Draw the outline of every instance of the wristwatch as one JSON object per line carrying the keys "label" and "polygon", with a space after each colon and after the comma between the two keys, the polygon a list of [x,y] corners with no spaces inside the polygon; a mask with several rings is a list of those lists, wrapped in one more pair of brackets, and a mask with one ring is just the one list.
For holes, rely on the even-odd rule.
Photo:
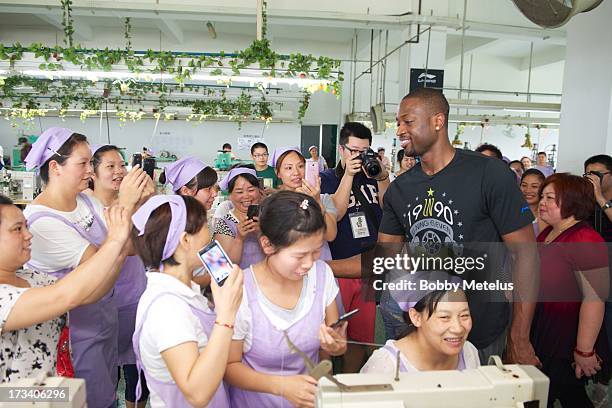
{"label": "wristwatch", "polygon": [[601,207],[603,211],[605,211],[610,208],[612,208],[612,200],[609,200]]}

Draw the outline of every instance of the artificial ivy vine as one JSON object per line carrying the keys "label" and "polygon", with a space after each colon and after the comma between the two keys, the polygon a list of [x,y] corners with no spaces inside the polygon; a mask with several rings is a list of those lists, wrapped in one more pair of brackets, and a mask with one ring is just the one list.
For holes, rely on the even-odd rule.
{"label": "artificial ivy vine", "polygon": [[72,8],[72,0],[61,0],[61,4],[63,13],[62,25],[64,30],[64,44],[69,48],[73,47],[73,36],[74,32],[72,14],[71,16]]}
{"label": "artificial ivy vine", "polygon": [[[131,80],[101,81],[104,89],[119,91],[118,95],[107,98],[107,102],[114,103],[119,111],[125,112],[125,104],[140,106],[140,112],[145,103],[156,103],[155,111],[161,112],[170,104],[192,107],[192,115],[208,116],[221,115],[228,116],[239,123],[247,117],[256,117],[268,121],[272,116],[271,105],[262,93],[261,100],[255,101],[250,92],[242,92],[237,99],[232,99],[212,87],[192,85],[187,83],[195,73],[205,69],[212,75],[224,76],[223,85],[231,87],[231,76],[227,77],[230,70],[232,76],[239,76],[243,68],[260,68],[263,77],[308,78],[328,81],[327,85],[323,84],[310,86],[303,91],[299,101],[298,120],[303,118],[308,108],[311,93],[321,90],[340,96],[343,74],[339,71],[340,61],[335,59],[302,54],[280,55],[271,49],[267,35],[267,1],[263,0],[262,27],[263,40],[256,40],[247,48],[229,55],[224,52],[213,54],[195,54],[148,50],[137,54],[132,50],[130,17],[124,19],[125,49],[87,49],[73,45],[72,0],[60,0],[63,12],[64,46],[50,47],[37,42],[23,47],[19,42],[8,46],[0,43],[0,61],[8,61],[12,68],[27,52],[45,61],[38,65],[41,70],[53,71],[64,70],[66,62],[87,71],[112,71],[115,65],[125,65],[130,72],[142,74],[146,82]],[[102,99],[92,95],[89,91],[97,86],[97,80],[54,80],[11,75],[5,78],[0,77],[0,99],[9,100],[15,109],[36,110],[41,111],[41,100],[47,100],[60,106],[60,114],[70,108],[83,108],[90,113],[101,109]],[[186,89],[190,91],[197,89],[206,99],[193,101],[169,100],[174,92],[182,92]],[[172,74],[176,84],[158,84],[153,82],[155,75],[161,73]],[[18,86],[34,88],[34,93],[16,92]]]}

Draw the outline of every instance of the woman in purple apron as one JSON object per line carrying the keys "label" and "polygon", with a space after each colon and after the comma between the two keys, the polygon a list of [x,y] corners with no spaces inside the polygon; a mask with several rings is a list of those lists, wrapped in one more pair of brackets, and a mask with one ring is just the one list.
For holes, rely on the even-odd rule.
{"label": "woman in purple apron", "polygon": [[[136,313],[138,302],[146,286],[146,279],[144,266],[138,256],[128,256],[123,264],[119,278],[116,283],[114,295],[118,313],[118,367],[123,369],[125,384],[125,392],[124,397],[127,408],[133,408],[136,404],[135,392],[138,381],[138,375],[132,343],[132,337],[134,332]],[[92,145],[92,163],[94,172],[90,186],[94,196],[101,202],[104,207],[109,207],[119,199],[119,192],[122,181],[128,174],[124,161],[119,149],[112,145]],[[143,384],[141,397],[138,401],[140,407],[144,408],[148,397],[148,388]]]}
{"label": "woman in purple apron", "polygon": [[[202,161],[194,157],[187,156],[168,165],[164,168],[164,172],[160,176],[159,181],[163,184],[170,183],[175,194],[193,197],[201,203],[207,211],[211,210],[215,199],[218,194],[216,186],[218,179],[216,171]],[[206,273],[199,273],[193,277],[193,281],[204,288],[209,286],[210,282],[210,275]]]}
{"label": "woman in purple apron", "polygon": [[1,382],[9,382],[30,378],[35,378],[45,374],[55,375],[57,351],[60,332],[66,321],[65,313],[76,307],[97,300],[91,297],[100,286],[110,286],[104,281],[113,281],[117,275],[117,270],[114,266],[115,262],[126,242],[131,228],[131,222],[126,210],[116,207],[109,209],[105,215],[109,230],[108,238],[103,246],[92,256],[92,261],[79,266],[59,281],[54,277],[42,272],[20,268],[30,260],[32,234],[28,230],[22,211],[7,198],[0,194],[0,240],[3,250],[0,256],[0,309],[5,317],[0,324],[1,334],[0,339],[3,349],[0,361]]}
{"label": "woman in purple apron", "polygon": [[319,260],[325,229],[325,222],[319,205],[313,198],[305,194],[288,191],[281,191],[266,198],[261,207],[261,243],[267,258],[245,270],[245,297],[237,323],[237,336],[242,339],[233,342],[225,379],[231,385],[230,392],[231,402],[233,407],[269,407],[313,405],[317,381],[308,375],[305,363],[299,355],[289,350],[284,333],[305,353],[314,361],[318,362],[320,349],[331,355],[342,355],[346,349],[346,323],[334,329],[329,326],[339,319],[335,300],[338,289],[331,271],[325,263]]}
{"label": "woman in purple apron", "polygon": [[316,185],[310,185],[305,179],[305,166],[306,160],[297,147],[280,147],[274,151],[269,161],[269,165],[275,168],[277,176],[282,183],[278,188],[283,190],[303,192],[315,199],[323,210],[326,227],[326,231],[324,237],[324,244],[321,251],[321,255],[320,259],[326,261],[332,259],[328,242],[334,241],[337,234],[337,211],[333,202],[331,194],[320,194],[320,178],[318,175]]}
{"label": "woman in purple apron", "polygon": [[[46,188],[24,212],[33,235],[32,259],[27,265],[33,269],[44,271],[61,278],[78,266],[92,258],[105,241],[108,232],[101,216],[102,208],[98,201],[80,193],[87,188],[91,172],[91,152],[86,137],[63,128],[52,128],[44,132],[34,144],[25,161],[28,169],[37,168]],[[69,319],[71,352],[76,376],[86,380],[88,406],[106,408],[115,404],[115,391],[117,380],[117,341],[118,319],[113,286],[118,275],[114,274],[113,279],[109,279],[97,289],[86,306],[78,307],[70,312]],[[130,176],[131,183],[124,196],[139,199],[142,189],[138,181],[144,181],[145,173],[139,170]],[[116,260],[115,268],[119,269],[126,256],[125,249]],[[132,204],[124,200],[122,204],[130,211]]]}
{"label": "woman in purple apron", "polygon": [[258,216],[249,219],[247,215],[249,205],[258,205],[262,197],[261,191],[255,170],[244,167],[234,167],[219,184],[221,190],[229,192],[229,197],[233,205],[233,209],[224,218],[218,219],[214,228],[214,236],[221,244],[223,248],[234,263],[239,265],[243,269],[262,260],[264,256],[258,239],[259,227]]}
{"label": "woman in purple apron", "polygon": [[134,227],[132,239],[137,252],[150,272],[147,273],[147,287],[139,302],[133,343],[139,370],[143,369],[150,391],[150,403],[152,408],[166,407],[177,408],[196,406],[206,406],[214,408],[225,408],[230,406],[223,379],[232,337],[235,317],[242,298],[243,277],[240,269],[235,267],[221,288],[213,281],[211,287],[216,307],[215,313],[210,310],[206,299],[200,294],[199,287],[192,279],[192,273],[202,265],[197,252],[211,240],[206,221],[206,210],[197,200],[189,196],[167,195],[150,198],[132,217]]}
{"label": "woman in purple apron", "polygon": [[375,351],[361,370],[362,373],[378,373],[394,375],[396,371],[398,355],[400,360],[400,372],[409,372],[439,370],[460,370],[476,368],[480,365],[478,350],[466,339],[473,326],[465,293],[461,289],[461,278],[441,272],[423,272],[411,276],[419,289],[421,280],[432,282],[447,282],[459,285],[459,290],[443,291],[416,290],[396,291],[392,294],[404,312],[407,327],[397,340],[390,340],[381,348]]}

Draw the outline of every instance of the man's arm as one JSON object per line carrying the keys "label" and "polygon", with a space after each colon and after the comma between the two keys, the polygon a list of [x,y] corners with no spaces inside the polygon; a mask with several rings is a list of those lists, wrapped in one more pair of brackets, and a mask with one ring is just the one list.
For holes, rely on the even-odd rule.
{"label": "man's arm", "polygon": [[[358,279],[368,277],[371,273],[371,269],[367,269],[365,274],[362,274],[362,254],[359,254],[352,257],[340,260],[333,260],[327,261],[333,272],[335,277],[340,278],[349,278]],[[384,243],[400,243],[404,241],[404,237],[399,235],[392,235],[381,233],[379,232],[377,244]]]}
{"label": "man's arm", "polygon": [[513,299],[513,313],[510,331],[507,342],[507,359],[512,363],[541,365],[530,342],[530,331],[539,289],[539,258],[532,225],[528,225],[520,229],[502,236],[503,240],[511,252],[513,263],[513,280],[514,284]]}

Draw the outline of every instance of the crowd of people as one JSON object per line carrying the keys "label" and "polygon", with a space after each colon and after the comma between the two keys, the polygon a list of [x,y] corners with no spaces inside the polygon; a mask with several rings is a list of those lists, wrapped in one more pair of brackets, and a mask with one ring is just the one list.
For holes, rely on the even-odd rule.
{"label": "crowd of people", "polygon": [[[124,376],[126,406],[179,407],[314,406],[317,381],[309,376],[303,358],[291,350],[287,337],[312,360],[332,358],[336,372],[393,374],[399,357],[401,372],[471,369],[487,363],[490,355],[504,356],[506,362],[537,365],[550,379],[549,407],[558,400],[564,407],[594,407],[585,387],[588,381],[606,386],[610,380],[609,353],[612,342],[612,309],[609,297],[608,247],[612,234],[612,157],[602,154],[586,159],[583,176],[555,172],[541,153],[535,167],[528,158],[507,161],[495,145],[482,145],[474,152],[453,148],[448,137],[449,104],[441,92],[423,87],[402,98],[397,118],[397,136],[401,146],[394,175],[380,148],[376,166],[365,168],[363,161],[372,145],[371,130],[359,123],[345,123],[338,136],[338,163],[330,168],[313,145],[306,159],[298,147],[282,146],[271,150],[261,141],[251,146],[252,165],[235,165],[220,181],[214,168],[194,157],[184,157],[167,166],[159,179],[173,194],[157,194],[155,183],[137,164],[129,172],[117,146],[89,144],[85,136],[57,126],[44,131],[25,156],[26,168],[38,171],[46,187],[23,211],[0,195],[0,328],[2,381],[9,382],[46,373],[66,373],[62,364],[73,364],[75,377],[85,379],[88,407],[116,407],[118,377]],[[447,249],[469,251],[474,244],[489,251],[489,270],[506,271],[515,288],[487,294],[464,289],[374,290],[372,256],[394,250],[448,257]],[[215,239],[235,266],[222,286],[205,271],[199,252]],[[435,271],[413,275],[435,282],[485,281],[489,277],[472,271]],[[377,311],[384,324],[384,345],[374,347]],[[352,319],[335,324],[343,313],[359,309]],[[212,210],[220,190],[229,198]],[[388,272],[382,278],[391,283],[398,277]],[[310,179],[309,163],[319,171]]]}

